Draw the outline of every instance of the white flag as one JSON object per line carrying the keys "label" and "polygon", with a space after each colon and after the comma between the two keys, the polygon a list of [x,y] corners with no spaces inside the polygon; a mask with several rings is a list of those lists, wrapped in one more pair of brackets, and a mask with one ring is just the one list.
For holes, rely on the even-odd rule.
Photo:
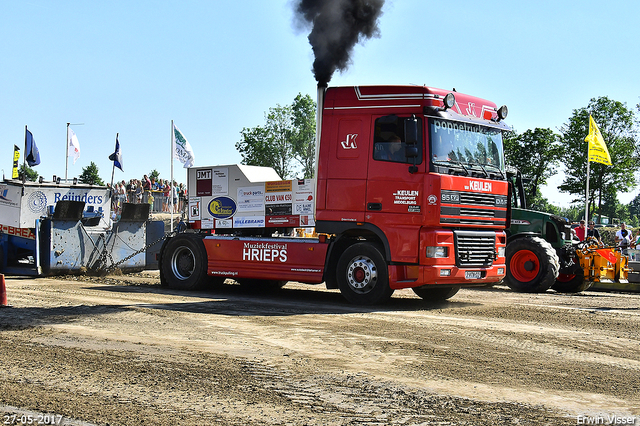
{"label": "white flag", "polygon": [[190,167],[194,165],[194,161],[195,159],[193,151],[189,143],[174,123],[173,127],[174,135],[174,157],[184,164],[184,168]]}
{"label": "white flag", "polygon": [[80,149],[78,140],[74,131],[69,127],[68,138],[68,157],[73,157],[74,165],[76,161],[80,156]]}

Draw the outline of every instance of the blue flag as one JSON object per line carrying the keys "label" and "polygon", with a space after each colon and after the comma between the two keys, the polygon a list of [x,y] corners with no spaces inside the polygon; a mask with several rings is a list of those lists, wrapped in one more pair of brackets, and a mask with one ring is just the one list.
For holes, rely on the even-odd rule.
{"label": "blue flag", "polygon": [[122,156],[118,139],[118,135],[117,134],[116,139],[115,152],[108,157],[110,160],[114,162],[114,166],[118,168],[122,171],[123,171],[122,162]]}
{"label": "blue flag", "polygon": [[25,152],[26,158],[25,156],[27,162],[30,167],[40,164],[40,158],[39,151],[36,145],[35,140],[31,132],[25,127],[26,132],[25,143]]}

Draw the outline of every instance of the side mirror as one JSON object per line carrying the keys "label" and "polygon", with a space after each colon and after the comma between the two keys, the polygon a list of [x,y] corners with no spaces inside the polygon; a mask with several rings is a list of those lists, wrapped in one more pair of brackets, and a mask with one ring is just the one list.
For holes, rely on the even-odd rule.
{"label": "side mirror", "polygon": [[416,145],[418,142],[418,121],[414,115],[410,118],[405,119],[404,123],[404,127],[405,143],[408,145]]}
{"label": "side mirror", "polygon": [[419,151],[417,145],[413,144],[415,145],[409,145],[405,146],[405,156],[408,158],[415,158],[419,156]]}

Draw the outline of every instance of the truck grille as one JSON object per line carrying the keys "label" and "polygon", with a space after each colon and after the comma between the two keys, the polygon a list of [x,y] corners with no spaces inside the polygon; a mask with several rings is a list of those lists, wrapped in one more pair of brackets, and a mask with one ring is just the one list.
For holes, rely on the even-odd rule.
{"label": "truck grille", "polygon": [[466,267],[487,267],[491,266],[496,256],[495,247],[495,233],[491,231],[466,231],[456,230],[454,233],[454,239],[456,254],[456,266],[463,268]]}
{"label": "truck grille", "polygon": [[502,195],[488,194],[458,191],[442,190],[441,195],[441,224],[479,225],[505,226],[506,220],[507,197]]}

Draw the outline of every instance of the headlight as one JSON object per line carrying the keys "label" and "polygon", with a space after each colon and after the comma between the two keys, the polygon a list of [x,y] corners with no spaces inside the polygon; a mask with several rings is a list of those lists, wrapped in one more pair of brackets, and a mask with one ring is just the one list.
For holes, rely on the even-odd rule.
{"label": "headlight", "polygon": [[447,247],[435,246],[431,246],[426,248],[426,257],[429,258],[444,258],[448,257],[448,249]]}
{"label": "headlight", "polygon": [[498,250],[498,257],[505,257],[506,255],[506,247],[499,247]]}

